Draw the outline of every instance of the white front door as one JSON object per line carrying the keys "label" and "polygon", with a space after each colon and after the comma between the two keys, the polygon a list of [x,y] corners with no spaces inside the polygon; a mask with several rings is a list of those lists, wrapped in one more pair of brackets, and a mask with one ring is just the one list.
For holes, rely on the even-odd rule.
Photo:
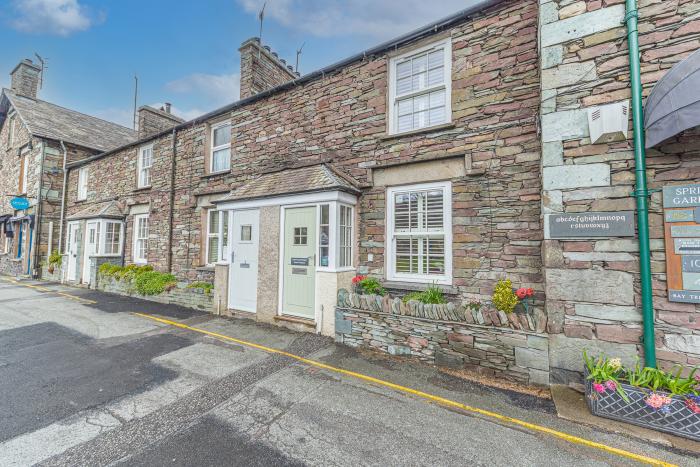
{"label": "white front door", "polygon": [[230,255],[229,278],[229,308],[250,312],[256,312],[257,300],[258,259],[259,243],[259,210],[249,210],[233,211],[233,219],[230,223],[232,231],[229,235]]}
{"label": "white front door", "polygon": [[310,319],[315,319],[315,295],[316,241],[316,207],[286,208],[284,219],[284,239],[283,276],[282,313],[294,316]]}
{"label": "white front door", "polygon": [[67,271],[67,275],[66,279],[69,281],[77,281],[78,252],[79,248],[79,222],[68,223],[67,230],[67,254],[68,258]]}
{"label": "white front door", "polygon": [[82,276],[82,282],[89,285],[91,276],[91,262],[90,260],[91,256],[98,254],[98,248],[100,236],[100,222],[87,222],[86,227],[85,243]]}

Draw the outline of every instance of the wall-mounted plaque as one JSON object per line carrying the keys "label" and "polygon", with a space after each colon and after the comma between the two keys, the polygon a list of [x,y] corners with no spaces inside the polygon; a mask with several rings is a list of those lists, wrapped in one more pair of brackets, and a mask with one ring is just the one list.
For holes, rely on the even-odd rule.
{"label": "wall-mounted plaque", "polygon": [[663,192],[664,219],[665,223],[664,230],[665,236],[668,295],[669,301],[687,303],[700,303],[700,184],[665,186]]}
{"label": "wall-mounted plaque", "polygon": [[672,210],[667,210],[665,213],[665,222],[673,223],[674,222],[694,222],[697,218],[697,211],[689,210],[674,209]]}
{"label": "wall-mounted plaque", "polygon": [[635,235],[634,220],[634,211],[619,211],[617,212],[592,212],[548,215],[548,222],[550,238],[585,238],[608,237],[632,237]]}
{"label": "wall-mounted plaque", "polygon": [[668,186],[663,188],[663,204],[664,208],[683,208],[700,206],[700,184],[688,185]]}
{"label": "wall-mounted plaque", "polygon": [[291,259],[291,265],[294,266],[308,266],[309,264],[309,259],[310,258],[306,257],[301,258],[293,257]]}

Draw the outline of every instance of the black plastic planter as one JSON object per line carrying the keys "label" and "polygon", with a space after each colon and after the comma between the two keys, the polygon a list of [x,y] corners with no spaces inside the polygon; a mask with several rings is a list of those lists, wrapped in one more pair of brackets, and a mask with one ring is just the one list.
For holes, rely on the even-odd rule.
{"label": "black plastic planter", "polygon": [[625,401],[620,394],[607,388],[604,393],[597,393],[593,388],[593,381],[586,379],[586,397],[589,409],[594,415],[664,432],[698,441],[700,441],[700,415],[693,412],[686,404],[686,398],[663,393],[671,398],[672,402],[662,410],[655,409],[647,405],[644,400],[649,396],[650,391],[625,384],[620,384],[630,401]]}

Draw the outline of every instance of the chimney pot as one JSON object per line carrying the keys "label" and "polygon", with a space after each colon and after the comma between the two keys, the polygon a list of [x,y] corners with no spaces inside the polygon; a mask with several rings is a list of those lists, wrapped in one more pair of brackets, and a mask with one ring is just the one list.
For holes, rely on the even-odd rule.
{"label": "chimney pot", "polygon": [[266,45],[262,47],[264,47],[264,49],[265,49],[269,52],[271,51],[271,47]]}
{"label": "chimney pot", "polygon": [[165,104],[165,112],[169,114],[171,113],[171,103],[167,102]]}

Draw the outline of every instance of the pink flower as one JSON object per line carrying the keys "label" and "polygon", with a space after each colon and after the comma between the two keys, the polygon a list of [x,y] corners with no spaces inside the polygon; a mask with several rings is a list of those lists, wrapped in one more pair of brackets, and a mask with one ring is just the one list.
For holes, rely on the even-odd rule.
{"label": "pink flower", "polygon": [[695,375],[694,373],[694,377],[695,381],[699,382],[700,384],[700,373],[696,373]]}
{"label": "pink flower", "polygon": [[690,399],[686,399],[685,403],[689,410],[696,414],[700,414],[700,406],[696,403]]}
{"label": "pink flower", "polygon": [[605,387],[610,390],[613,391],[615,391],[617,387],[617,383],[616,382],[612,380],[609,380],[605,382]]}
{"label": "pink flower", "polygon": [[592,387],[596,392],[601,393],[601,394],[605,392],[605,387],[603,384],[597,383],[593,383]]}
{"label": "pink flower", "polygon": [[519,288],[521,289],[517,289],[515,293],[516,293],[517,297],[522,300],[526,298],[527,294],[527,290],[524,288]]}
{"label": "pink flower", "polygon": [[534,290],[531,288],[527,288],[526,290],[526,294],[528,297],[532,297],[534,294]]}
{"label": "pink flower", "polygon": [[652,393],[644,400],[647,405],[654,409],[660,409],[672,402],[671,398],[662,394]]}

